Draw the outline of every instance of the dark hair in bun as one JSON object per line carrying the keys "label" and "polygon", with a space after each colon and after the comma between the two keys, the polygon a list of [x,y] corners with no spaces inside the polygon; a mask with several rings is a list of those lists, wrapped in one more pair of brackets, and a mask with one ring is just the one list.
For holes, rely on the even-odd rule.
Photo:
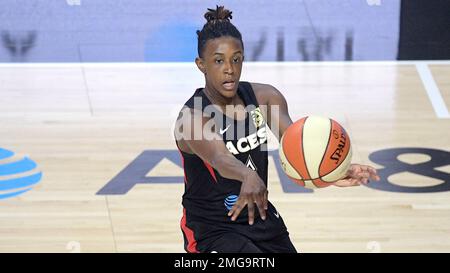
{"label": "dark hair in bun", "polygon": [[203,27],[201,31],[197,30],[198,40],[198,53],[199,57],[202,57],[203,50],[208,40],[218,38],[224,36],[228,36],[233,37],[239,40],[243,46],[242,38],[241,34],[238,30],[230,21],[232,18],[232,12],[224,8],[224,6],[216,6],[216,9],[208,9],[204,16],[207,22]]}

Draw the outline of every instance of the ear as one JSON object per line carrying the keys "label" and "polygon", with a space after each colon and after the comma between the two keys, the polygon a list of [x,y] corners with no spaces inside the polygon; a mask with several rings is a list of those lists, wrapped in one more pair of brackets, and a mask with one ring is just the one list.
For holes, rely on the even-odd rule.
{"label": "ear", "polygon": [[195,62],[198,68],[202,73],[206,75],[206,70],[204,62],[202,58],[198,57],[195,60]]}

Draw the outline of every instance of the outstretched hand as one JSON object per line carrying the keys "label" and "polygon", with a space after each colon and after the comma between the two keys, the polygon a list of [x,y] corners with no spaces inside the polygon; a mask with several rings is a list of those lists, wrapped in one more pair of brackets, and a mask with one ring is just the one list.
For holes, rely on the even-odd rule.
{"label": "outstretched hand", "polygon": [[333,183],[333,185],[340,187],[345,187],[358,186],[362,184],[368,184],[372,180],[379,181],[380,179],[376,171],[373,167],[365,165],[355,164],[351,164],[346,177]]}

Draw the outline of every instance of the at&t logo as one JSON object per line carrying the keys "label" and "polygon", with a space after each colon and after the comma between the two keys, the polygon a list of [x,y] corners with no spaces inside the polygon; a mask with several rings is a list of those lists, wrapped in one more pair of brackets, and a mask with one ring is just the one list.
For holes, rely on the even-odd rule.
{"label": "at&t logo", "polygon": [[42,173],[37,168],[37,164],[27,157],[19,158],[14,157],[14,152],[0,148],[0,199],[4,199],[20,195],[30,190],[42,179]]}

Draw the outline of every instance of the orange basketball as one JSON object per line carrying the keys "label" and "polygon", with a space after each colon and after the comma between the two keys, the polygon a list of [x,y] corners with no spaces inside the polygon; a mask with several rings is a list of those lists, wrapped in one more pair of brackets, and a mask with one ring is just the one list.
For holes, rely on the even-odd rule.
{"label": "orange basketball", "polygon": [[280,143],[279,152],[282,168],[291,180],[304,187],[312,189],[325,187],[331,185],[331,183],[343,178],[346,174],[351,162],[352,152],[349,136],[343,127],[337,122],[329,118],[314,116],[309,116],[300,119],[289,126],[282,136]]}

